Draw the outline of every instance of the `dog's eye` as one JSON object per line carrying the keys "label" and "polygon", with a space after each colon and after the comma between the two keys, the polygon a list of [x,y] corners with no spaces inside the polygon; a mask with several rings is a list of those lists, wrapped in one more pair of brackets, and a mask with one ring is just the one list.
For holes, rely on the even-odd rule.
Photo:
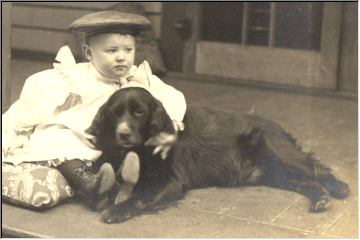
{"label": "dog's eye", "polygon": [[139,117],[143,116],[145,113],[146,112],[140,109],[138,109],[134,111],[134,116]]}

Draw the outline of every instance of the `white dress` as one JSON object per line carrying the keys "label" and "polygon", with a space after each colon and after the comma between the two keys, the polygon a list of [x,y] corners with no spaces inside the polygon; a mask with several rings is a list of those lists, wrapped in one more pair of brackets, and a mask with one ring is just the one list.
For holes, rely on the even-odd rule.
{"label": "white dress", "polygon": [[[17,148],[5,157],[2,153],[2,161],[13,163],[45,161],[61,163],[65,160],[77,159],[93,161],[97,159],[101,153],[93,147],[88,139],[92,137],[85,133],[101,105],[119,88],[130,86],[137,86],[146,88],[149,92],[161,102],[172,120],[178,123],[182,122],[186,109],[185,98],[181,92],[163,82],[159,78],[152,74],[150,68],[146,62],[138,67],[133,66],[125,78],[117,79],[109,79],[100,74],[90,62],[76,64],[75,62],[64,64],[64,60],[53,69],[42,71],[31,76],[26,80],[20,97],[2,117],[2,139],[7,145],[15,144],[19,140],[24,142],[22,146]],[[62,51],[69,49],[65,47]]]}

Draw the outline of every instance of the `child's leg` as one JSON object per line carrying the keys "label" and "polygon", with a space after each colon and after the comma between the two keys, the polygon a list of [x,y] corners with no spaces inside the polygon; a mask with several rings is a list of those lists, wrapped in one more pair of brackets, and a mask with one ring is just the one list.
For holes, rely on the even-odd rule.
{"label": "child's leg", "polygon": [[135,184],[138,182],[140,175],[140,160],[138,155],[134,152],[128,152],[125,157],[119,169],[117,170],[116,175],[120,177],[123,181]]}
{"label": "child's leg", "polygon": [[102,165],[97,173],[92,172],[86,165],[85,162],[78,159],[68,160],[61,164],[57,168],[67,180],[69,184],[73,186],[79,190],[84,194],[89,195],[99,195],[104,193],[111,189],[114,184],[115,180],[115,174],[111,164],[105,163]]}
{"label": "child's leg", "polygon": [[116,189],[117,195],[115,196],[114,203],[116,204],[126,200],[129,198],[135,186],[139,179],[140,175],[140,160],[138,156],[135,152],[129,152],[125,157],[120,167],[117,171],[116,173],[117,179],[121,180],[114,185]]}

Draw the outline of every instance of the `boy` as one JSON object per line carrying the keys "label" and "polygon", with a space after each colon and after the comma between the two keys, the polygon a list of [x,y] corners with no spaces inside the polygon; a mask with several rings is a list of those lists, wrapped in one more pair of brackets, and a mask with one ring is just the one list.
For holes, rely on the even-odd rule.
{"label": "boy", "polygon": [[[115,183],[115,174],[110,164],[104,163],[96,174],[87,166],[102,154],[91,145],[91,137],[85,133],[100,106],[119,88],[129,86],[138,86],[146,88],[157,98],[162,102],[167,112],[174,122],[174,126],[180,126],[186,110],[186,104],[183,94],[172,87],[167,85],[151,73],[150,66],[145,62],[138,67],[134,66],[135,48],[135,36],[149,27],[150,23],[148,19],[142,16],[114,11],[104,11],[89,14],[77,20],[70,25],[70,30],[82,36],[85,40],[82,47],[85,56],[89,62],[76,64],[70,50],[64,46],[59,52],[56,59],[61,63],[54,64],[55,68],[37,73],[29,77],[26,81],[20,97],[3,116],[2,149],[3,161],[10,162],[16,164],[22,162],[45,162],[57,168],[71,184],[87,196],[92,197],[106,193]],[[125,158],[121,172],[123,178],[137,182],[139,164],[135,154],[131,154]],[[174,136],[167,138],[160,137],[152,143],[165,153]]]}

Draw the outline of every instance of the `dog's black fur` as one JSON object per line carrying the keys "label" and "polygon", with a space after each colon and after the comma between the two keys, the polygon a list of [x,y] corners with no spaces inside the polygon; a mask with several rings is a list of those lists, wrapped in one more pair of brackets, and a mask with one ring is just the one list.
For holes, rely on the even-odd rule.
{"label": "dog's black fur", "polygon": [[320,212],[328,209],[330,205],[328,195],[337,198],[343,198],[349,195],[348,185],[331,174],[330,169],[324,166],[310,154],[303,152],[295,139],[274,122],[252,114],[247,114],[237,117],[232,114],[192,106],[188,106],[186,114],[184,118],[185,130],[178,133],[178,140],[172,147],[166,160],[162,160],[159,156],[152,155],[152,148],[144,145],[145,141],[161,132],[174,133],[173,125],[162,104],[145,90],[140,88],[124,88],[113,94],[107,102],[100,109],[88,131],[96,137],[96,144],[104,153],[99,163],[104,161],[111,162],[115,169],[119,167],[124,156],[127,151],[135,151],[139,155],[141,168],[139,181],[135,187],[132,197],[124,202],[108,207],[103,213],[103,220],[108,223],[120,222],[157,206],[177,200],[183,197],[185,192],[190,189],[214,186],[228,187],[246,185],[264,185],[294,191],[304,195],[311,200],[310,212]]}

